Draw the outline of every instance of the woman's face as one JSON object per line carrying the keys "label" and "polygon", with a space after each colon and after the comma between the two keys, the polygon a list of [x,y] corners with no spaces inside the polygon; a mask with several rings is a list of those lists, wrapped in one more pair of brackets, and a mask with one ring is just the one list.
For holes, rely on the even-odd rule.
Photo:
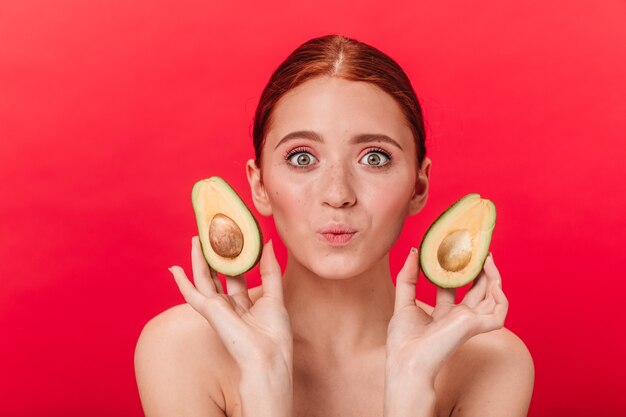
{"label": "woman's face", "polygon": [[[426,157],[421,172],[417,171],[416,148],[411,131],[399,106],[392,97],[373,84],[329,77],[319,77],[306,82],[284,95],[274,108],[272,121],[263,150],[262,177],[253,160],[248,161],[248,175],[256,208],[263,215],[273,215],[277,231],[293,257],[307,268],[322,277],[342,279],[364,272],[386,255],[399,236],[407,216],[417,213],[426,203],[430,162]],[[320,232],[323,228],[339,224],[357,231],[345,244],[339,246]]]}

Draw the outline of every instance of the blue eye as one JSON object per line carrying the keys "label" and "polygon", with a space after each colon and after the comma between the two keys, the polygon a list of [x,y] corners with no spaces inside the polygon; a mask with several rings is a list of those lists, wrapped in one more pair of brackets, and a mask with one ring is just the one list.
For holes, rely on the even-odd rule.
{"label": "blue eye", "polygon": [[[291,151],[285,156],[285,160],[287,160],[290,165],[296,168],[306,168],[314,164],[318,160],[305,148],[296,148]],[[360,161],[366,160],[365,164],[374,168],[383,168],[388,166],[391,162],[391,155],[386,151],[380,148],[376,148],[370,150]]]}
{"label": "blue eye", "polygon": [[[382,168],[389,164],[391,160],[391,158],[389,154],[381,149],[373,150],[367,153],[360,161],[367,160],[366,164],[375,168]],[[382,159],[380,158],[382,154]]]}
{"label": "blue eye", "polygon": [[309,152],[297,149],[295,149],[287,155],[285,159],[288,160],[291,165],[297,168],[306,168],[312,164],[311,159],[317,159],[313,156]]}

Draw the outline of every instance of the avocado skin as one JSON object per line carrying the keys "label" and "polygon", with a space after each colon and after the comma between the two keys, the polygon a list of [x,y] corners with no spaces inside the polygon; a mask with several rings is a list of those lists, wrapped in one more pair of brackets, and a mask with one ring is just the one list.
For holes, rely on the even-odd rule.
{"label": "avocado skin", "polygon": [[[423,247],[431,229],[433,229],[443,217],[455,208],[462,204],[468,199],[474,197],[480,198],[480,193],[469,193],[458,200],[441,213],[439,215],[430,225],[426,231],[419,246],[419,259],[420,269],[428,280],[435,285],[442,288],[458,288],[464,286],[478,277],[482,271],[489,252],[489,250],[486,251],[480,262],[480,267],[475,275],[469,277],[457,285],[451,285],[447,286],[438,281],[433,277],[429,276],[427,272],[428,269],[423,266],[427,261],[424,254]],[[497,217],[497,211],[495,205],[490,201],[494,211],[493,220],[494,227]],[[490,246],[493,232],[489,234],[487,248]]]}
{"label": "avocado skin", "polygon": [[[218,182],[223,187],[232,193],[234,197],[238,198],[241,205],[252,218],[259,233],[259,249],[255,260],[251,263],[249,267],[240,271],[232,276],[241,275],[251,270],[260,260],[263,250],[263,235],[262,230],[256,218],[252,213],[236,190],[221,177],[217,176],[212,176],[204,180],[200,180],[196,182],[192,188],[191,196],[192,202],[192,206],[194,206],[194,213],[195,211],[195,204],[193,196],[195,187],[199,185],[202,182],[208,180]],[[215,266],[205,254],[204,244],[200,238],[201,251],[206,261],[215,271],[226,275],[226,271],[221,270],[221,268]],[[196,215],[196,220],[198,228],[200,228],[199,220]],[[213,251],[209,244],[210,251],[213,252]],[[244,239],[247,237],[245,234]]]}

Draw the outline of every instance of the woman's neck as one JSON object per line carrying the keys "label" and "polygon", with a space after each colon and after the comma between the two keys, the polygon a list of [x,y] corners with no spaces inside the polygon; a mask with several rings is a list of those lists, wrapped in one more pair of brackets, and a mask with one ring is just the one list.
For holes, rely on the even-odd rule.
{"label": "woman's neck", "polygon": [[294,338],[294,348],[304,349],[321,357],[340,358],[356,354],[385,346],[388,323],[392,316],[395,297],[395,288],[391,279],[388,254],[371,268],[359,275],[345,279],[330,279],[320,277],[289,256],[283,279],[284,299],[291,321]]}

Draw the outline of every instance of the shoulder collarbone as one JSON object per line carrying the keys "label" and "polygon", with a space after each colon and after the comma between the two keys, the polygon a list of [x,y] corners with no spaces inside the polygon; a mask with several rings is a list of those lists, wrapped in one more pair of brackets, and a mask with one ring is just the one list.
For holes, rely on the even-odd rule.
{"label": "shoulder collarbone", "polygon": [[534,383],[534,363],[528,349],[522,340],[510,330],[504,328],[475,336],[466,342],[453,357],[449,364],[448,372],[454,376],[457,401],[452,416],[495,416],[499,415],[518,416],[526,416],[528,411]]}
{"label": "shoulder collarbone", "polygon": [[223,346],[208,322],[187,304],[181,304],[165,311],[152,318],[143,328],[136,345],[134,359],[136,379],[143,408],[146,416],[163,416],[177,414],[193,416],[224,416],[225,401],[220,382],[226,364]]}

